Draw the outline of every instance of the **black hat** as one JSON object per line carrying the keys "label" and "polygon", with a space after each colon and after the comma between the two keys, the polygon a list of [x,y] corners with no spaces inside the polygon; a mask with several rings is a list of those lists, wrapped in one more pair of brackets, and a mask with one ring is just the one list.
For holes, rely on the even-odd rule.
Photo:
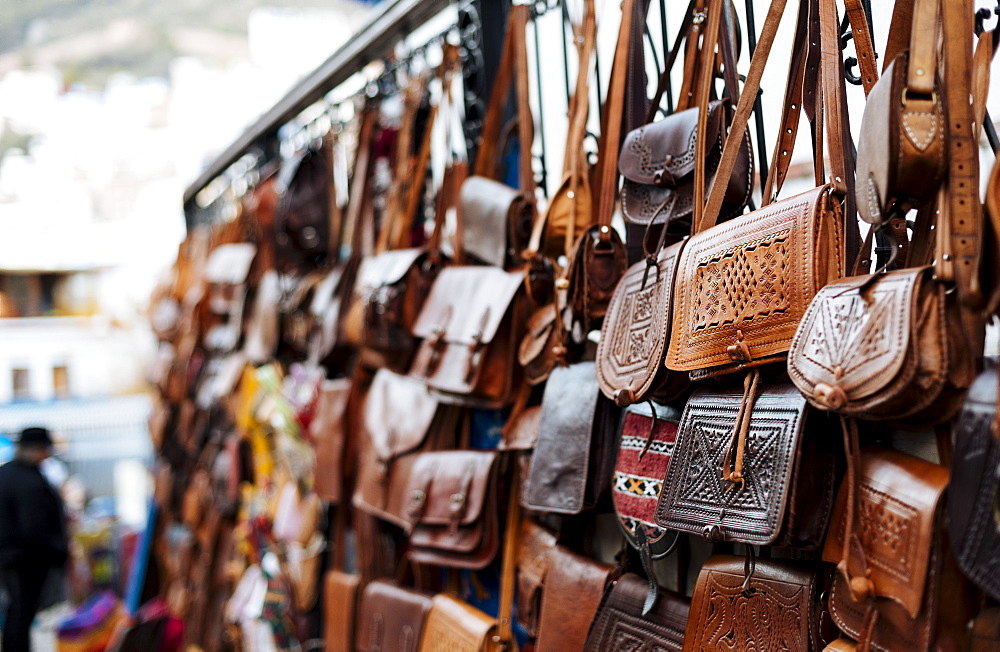
{"label": "black hat", "polygon": [[22,430],[19,438],[17,442],[18,445],[42,446],[53,447],[53,441],[50,435],[50,431],[46,428],[42,427],[29,427]]}

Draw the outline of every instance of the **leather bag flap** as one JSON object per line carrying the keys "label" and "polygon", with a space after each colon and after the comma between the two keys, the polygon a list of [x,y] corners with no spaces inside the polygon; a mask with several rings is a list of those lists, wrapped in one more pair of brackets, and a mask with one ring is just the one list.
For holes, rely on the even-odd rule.
{"label": "leather bag flap", "polygon": [[[949,471],[944,467],[894,450],[869,448],[862,451],[855,524],[854,530],[864,551],[863,561],[856,546],[852,546],[851,568],[855,571],[868,567],[876,596],[893,600],[905,609],[912,619],[919,615],[933,560],[932,551],[940,522],[938,511],[939,502],[949,480]],[[847,489],[846,483],[841,489],[823,556],[824,561],[837,563],[842,559]]]}
{"label": "leather bag flap", "polygon": [[366,399],[364,416],[366,429],[370,442],[379,461],[387,463],[399,456],[417,449],[422,445],[437,411],[438,403],[428,392],[424,383],[409,377],[400,375],[386,369],[381,369],[374,376]]}
{"label": "leather bag flap", "polygon": [[439,594],[433,597],[431,610],[427,620],[420,652],[480,652],[488,649],[488,642],[497,625],[495,619],[475,608],[445,594]]}
{"label": "leather bag flap", "polygon": [[519,206],[526,205],[520,192],[506,185],[481,176],[469,176],[462,185],[459,196],[459,207],[462,223],[462,245],[465,250],[486,264],[504,268],[509,253],[516,254],[521,252],[508,252],[508,248],[516,243],[507,242],[511,219],[519,219],[511,215],[511,211],[517,211]]}
{"label": "leather bag flap", "polygon": [[757,545],[771,545],[780,534],[791,493],[800,442],[806,421],[808,404],[792,384],[762,386],[754,404],[746,440],[742,473],[746,483],[741,487],[723,478],[723,466],[743,399],[742,387],[723,390],[703,389],[696,391],[688,401],[682,418],[670,467],[667,471],[656,512],[656,523],[664,527],[717,539]]}
{"label": "leather bag flap", "polygon": [[526,409],[516,416],[511,418],[505,438],[500,444],[500,448],[506,450],[514,450],[529,451],[535,447],[538,437],[541,406],[535,406]]}
{"label": "leather bag flap", "polygon": [[791,344],[788,367],[791,378],[807,396],[815,397],[817,385],[840,389],[848,402],[863,401],[881,391],[897,377],[909,357],[911,333],[919,287],[930,268],[912,268],[884,274],[862,294],[858,287],[871,279],[868,275],[853,277],[832,283],[821,289],[809,307]]}
{"label": "leather bag flap", "polygon": [[204,277],[207,283],[237,285],[246,282],[252,264],[256,253],[256,246],[250,243],[234,243],[217,246],[209,255],[204,271]]}
{"label": "leather bag flap", "polygon": [[413,334],[420,338],[440,337],[447,343],[470,345],[491,343],[512,301],[523,284],[523,271],[506,272],[496,267],[463,266],[444,268],[437,278],[413,328]]}
{"label": "leather bag flap", "polygon": [[484,506],[489,505],[488,492],[495,489],[493,480],[498,454],[493,451],[441,451],[421,454],[413,465],[406,491],[409,516],[412,524],[467,526],[474,523],[481,517]]}
{"label": "leather bag flap", "polygon": [[526,506],[532,509],[561,513],[579,513],[584,507],[593,431],[599,391],[593,362],[584,362],[553,369],[545,387],[542,403],[538,438],[528,478]]}
{"label": "leather bag flap", "polygon": [[368,584],[363,590],[359,606],[355,649],[359,652],[372,652],[391,649],[403,652],[417,652],[425,620],[433,602],[431,597],[383,580],[377,580]]}
{"label": "leather bag flap", "polygon": [[[659,121],[647,124],[632,131],[625,138],[618,161],[619,170],[626,179],[640,184],[664,187],[676,187],[677,183],[693,173],[696,157],[697,128],[699,109],[695,107],[671,114]],[[711,101],[707,132],[712,143],[718,139],[723,112],[719,109],[729,100]]]}
{"label": "leather bag flap", "polygon": [[373,290],[381,286],[394,284],[401,280],[417,261],[426,252],[421,248],[410,248],[390,251],[362,260],[355,281],[356,294],[363,297]]}
{"label": "leather bag flap", "polygon": [[649,589],[648,581],[633,573],[626,573],[608,588],[587,637],[585,648],[588,652],[601,652],[611,649],[619,649],[620,642],[625,641],[642,650],[681,651],[689,617],[690,604],[685,597],[661,588],[653,610],[643,617],[642,612]]}

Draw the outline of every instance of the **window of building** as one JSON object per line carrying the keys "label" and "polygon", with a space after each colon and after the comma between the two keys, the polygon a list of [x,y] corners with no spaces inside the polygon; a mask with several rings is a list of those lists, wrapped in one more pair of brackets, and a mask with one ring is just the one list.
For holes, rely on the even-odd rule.
{"label": "window of building", "polygon": [[69,398],[70,394],[68,366],[63,365],[58,366],[54,366],[52,370],[54,395],[56,399],[62,399]]}
{"label": "window of building", "polygon": [[17,400],[31,399],[30,378],[29,370],[24,368],[14,368],[12,371],[12,380],[13,398]]}

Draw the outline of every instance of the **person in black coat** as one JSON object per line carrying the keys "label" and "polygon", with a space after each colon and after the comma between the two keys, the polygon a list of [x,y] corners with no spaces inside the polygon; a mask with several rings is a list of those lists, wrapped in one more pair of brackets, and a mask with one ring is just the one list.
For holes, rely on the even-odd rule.
{"label": "person in black coat", "polygon": [[51,455],[53,443],[48,429],[34,427],[23,429],[16,444],[14,459],[0,467],[0,582],[8,594],[9,602],[3,623],[2,652],[30,652],[30,628],[37,612],[43,586],[50,570],[64,566],[68,556],[68,541],[65,515],[62,498],[40,471],[40,464]]}

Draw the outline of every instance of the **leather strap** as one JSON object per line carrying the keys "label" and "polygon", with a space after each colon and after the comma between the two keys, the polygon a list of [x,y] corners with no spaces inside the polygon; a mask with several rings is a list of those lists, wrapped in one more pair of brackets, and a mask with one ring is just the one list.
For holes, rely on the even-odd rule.
{"label": "leather strap", "polygon": [[631,23],[635,0],[622,0],[622,17],[603,114],[602,137],[598,167],[598,178],[596,202],[596,223],[599,227],[599,239],[605,243],[611,240],[610,226],[617,194],[617,163],[621,139],[621,126],[623,118],[629,48],[632,34]]}
{"label": "leather strap", "polygon": [[[324,148],[329,164],[330,176],[328,187],[329,215],[328,214],[329,234],[327,257],[328,264],[332,265],[339,260],[344,215],[338,200],[337,185],[337,176],[336,168],[338,161],[337,151],[338,139],[333,128],[324,136]],[[272,265],[265,267],[270,269]]]}
{"label": "leather strap", "polygon": [[888,39],[885,50],[882,70],[883,74],[887,67],[904,51],[908,49],[910,38],[910,31],[913,19],[913,0],[897,0],[894,4]]}
{"label": "leather strap", "polygon": [[500,591],[498,613],[497,634],[494,640],[498,647],[508,649],[515,646],[512,628],[512,619],[516,581],[516,574],[521,522],[520,491],[520,465],[513,461],[511,476],[503,554],[501,566]]}
{"label": "leather strap", "polygon": [[909,62],[907,76],[907,95],[931,96],[934,92],[937,67],[938,11],[938,0],[910,0],[914,5],[909,47]]}
{"label": "leather strap", "polygon": [[671,72],[681,49],[691,31],[694,16],[702,0],[690,0],[677,36],[673,46],[665,59],[664,68],[659,78],[656,90],[647,110],[645,122],[649,123],[653,121],[669,83]]}
{"label": "leather strap", "polygon": [[350,191],[344,224],[351,230],[351,258],[357,260],[372,253],[373,249],[373,215],[368,198],[370,177],[373,162],[371,152],[377,110],[370,104],[362,110],[360,131],[358,137],[358,148],[350,186]]}
{"label": "leather strap", "polygon": [[[700,224],[703,220],[705,190],[708,162],[707,124],[709,111],[704,109],[708,106],[715,75],[714,76],[715,51],[721,23],[721,4],[730,0],[709,0],[705,28],[703,32],[701,48],[702,58],[699,74],[696,100],[699,111],[697,127],[696,160],[694,172],[693,213],[692,224]],[[730,133],[742,135],[743,131],[730,131]],[[740,137],[732,140],[741,141]],[[729,177],[725,179],[727,186]]]}
{"label": "leather strap", "polygon": [[863,86],[866,98],[878,79],[875,55],[867,18],[864,8],[860,0],[844,0],[845,8],[850,25]]}

